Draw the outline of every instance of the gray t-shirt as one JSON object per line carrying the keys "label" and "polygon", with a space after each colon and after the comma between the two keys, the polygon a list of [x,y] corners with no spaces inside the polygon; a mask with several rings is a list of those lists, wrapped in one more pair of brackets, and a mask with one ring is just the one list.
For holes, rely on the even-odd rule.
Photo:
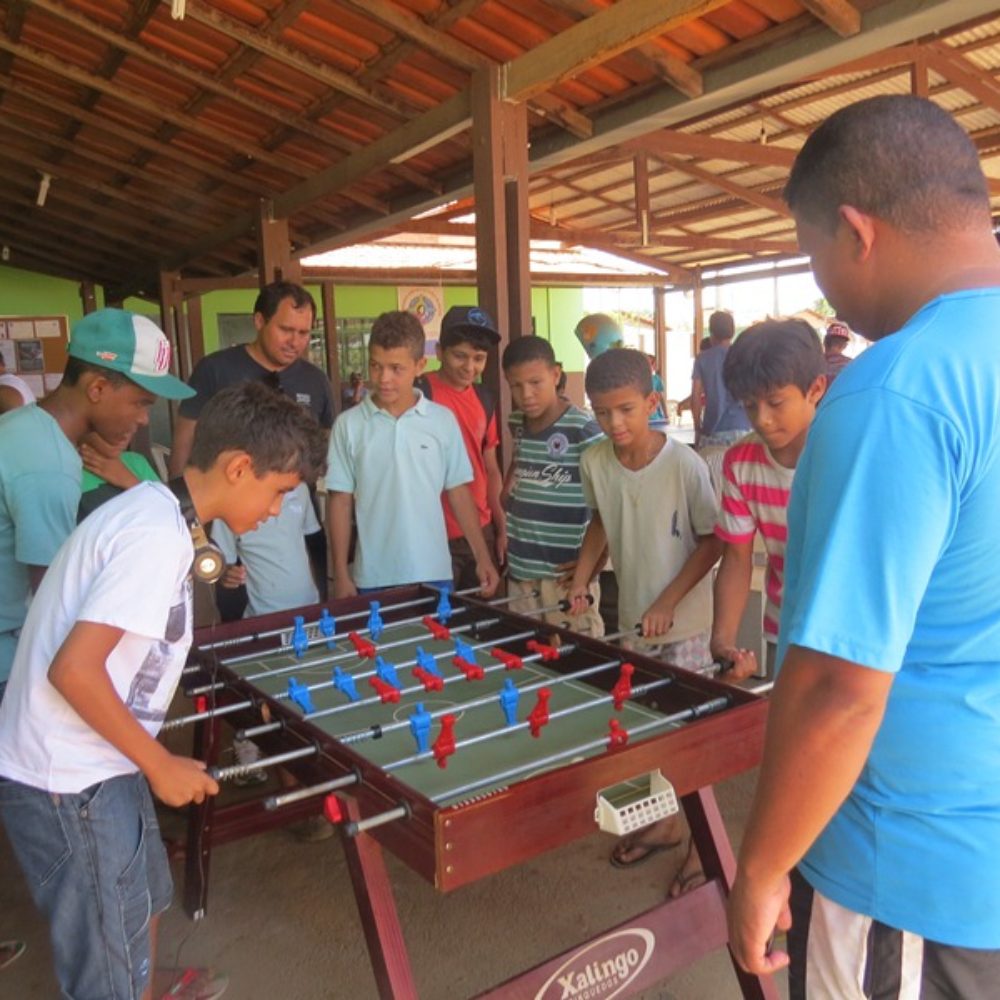
{"label": "gray t-shirt", "polygon": [[695,360],[692,378],[700,381],[704,388],[706,402],[702,422],[702,433],[708,435],[734,431],[750,431],[750,424],[743,406],[730,395],[723,382],[723,366],[730,344],[714,345],[700,352]]}
{"label": "gray t-shirt", "polygon": [[179,409],[181,416],[197,421],[204,406],[220,390],[243,382],[269,380],[276,374],[280,390],[307,408],[314,414],[322,427],[329,429],[332,425],[334,415],[330,382],[321,369],[301,358],[282,371],[273,373],[254,360],[244,345],[237,345],[206,356],[196,365],[188,383],[198,394],[183,401]]}

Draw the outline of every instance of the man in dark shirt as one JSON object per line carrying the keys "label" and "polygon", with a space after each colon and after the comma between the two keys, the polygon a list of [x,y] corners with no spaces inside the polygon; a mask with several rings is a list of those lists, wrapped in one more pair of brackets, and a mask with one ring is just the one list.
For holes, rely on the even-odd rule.
{"label": "man in dark shirt", "polygon": [[[169,468],[172,477],[185,467],[190,454],[196,424],[202,409],[218,391],[232,385],[249,381],[262,381],[289,396],[310,410],[325,429],[332,427],[334,412],[331,387],[325,372],[304,358],[316,315],[315,301],[306,289],[291,282],[274,282],[262,288],[255,302],[253,319],[258,336],[250,343],[223,349],[203,358],[194,368],[188,384],[198,393],[182,405],[175,423]],[[325,594],[326,574],[326,536],[320,532],[307,537],[307,547],[320,584],[321,594]],[[242,608],[220,608],[225,619],[242,615]],[[310,483],[310,491],[315,503],[314,488]]]}

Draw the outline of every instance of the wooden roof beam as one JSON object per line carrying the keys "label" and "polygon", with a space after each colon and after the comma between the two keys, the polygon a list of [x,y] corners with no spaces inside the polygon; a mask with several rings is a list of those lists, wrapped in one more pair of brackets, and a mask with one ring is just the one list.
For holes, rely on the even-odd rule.
{"label": "wooden roof beam", "polygon": [[993,112],[1000,112],[1000,85],[963,56],[942,45],[933,43],[923,47],[927,66],[942,75],[952,84],[963,90]]}
{"label": "wooden roof beam", "polygon": [[716,138],[706,133],[688,133],[667,129],[653,132],[624,144],[620,147],[659,155],[660,153],[685,155],[705,159],[719,159],[748,165],[790,168],[797,154],[795,150],[769,144],[742,142]]}
{"label": "wooden roof beam", "polygon": [[729,0],[620,0],[615,4],[588,17],[505,65],[501,83],[503,98],[513,100],[524,100],[640,44],[685,22],[724,5]]}
{"label": "wooden roof beam", "polygon": [[348,74],[310,59],[278,41],[251,29],[207,6],[199,0],[187,0],[186,16],[206,25],[249,48],[297,70],[329,87],[361,102],[404,119],[409,115],[409,111],[394,99],[358,82],[355,78]]}
{"label": "wooden roof beam", "polygon": [[[651,64],[656,74],[688,97],[696,97],[703,93],[704,86],[702,75],[682,60],[671,54],[653,42],[645,42],[637,47],[637,52],[647,63]],[[564,10],[584,16],[592,15],[605,8],[593,0],[549,0],[556,6]]]}
{"label": "wooden roof beam", "polygon": [[861,31],[861,15],[858,9],[846,0],[800,0],[803,6],[832,30],[842,37],[849,37]]}

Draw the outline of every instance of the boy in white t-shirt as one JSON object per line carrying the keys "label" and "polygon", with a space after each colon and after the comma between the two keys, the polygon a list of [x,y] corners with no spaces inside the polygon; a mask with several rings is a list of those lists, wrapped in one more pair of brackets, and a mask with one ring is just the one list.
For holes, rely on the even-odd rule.
{"label": "boy in white t-shirt", "polygon": [[[200,801],[219,790],[200,762],[170,753],[155,739],[178,682],[191,640],[191,569],[199,523],[222,517],[234,532],[246,532],[279,510],[283,495],[320,471],[326,442],[314,418],[292,401],[254,382],[220,392],[204,409],[184,477],[170,486],[145,482],[109,501],[77,527],[56,555],[29,609],[0,712],[0,815],[36,903],[49,920],[56,976],[65,997],[152,997],[157,915],[170,904],[172,884],[149,790],[171,807]],[[180,982],[157,984],[157,996],[216,998],[225,985],[187,976]]]}
{"label": "boy in white t-shirt", "polygon": [[714,587],[715,613],[710,644],[714,658],[734,662],[733,678],[759,673],[755,653],[736,646],[737,633],[746,607],[752,578],[754,537],[759,531],[767,554],[762,628],[767,650],[766,675],[773,677],[784,576],[784,558],[787,535],[787,509],[795,469],[818,405],[826,389],[825,360],[818,336],[805,320],[769,320],[745,330],[728,351],[722,373],[728,391],[743,404],[754,431],[728,449],[723,457],[721,510],[715,533],[725,544]]}
{"label": "boy in white t-shirt", "polygon": [[[713,534],[718,509],[706,465],[698,455],[648,424],[657,404],[647,357],[634,349],[613,349],[594,359],[588,367],[584,382],[595,416],[606,437],[582,454],[581,467],[584,495],[593,512],[577,562],[570,594],[575,614],[585,608],[587,583],[606,544],[609,548],[619,585],[619,628],[638,630],[637,648],[676,667],[698,671],[711,668],[710,637],[712,610],[711,569],[720,556],[721,542]],[[661,849],[680,845],[681,821],[673,817],[621,839],[612,852],[612,863],[620,867],[634,866]],[[699,873],[695,858],[691,872],[682,867],[670,889],[673,896],[682,893]]]}

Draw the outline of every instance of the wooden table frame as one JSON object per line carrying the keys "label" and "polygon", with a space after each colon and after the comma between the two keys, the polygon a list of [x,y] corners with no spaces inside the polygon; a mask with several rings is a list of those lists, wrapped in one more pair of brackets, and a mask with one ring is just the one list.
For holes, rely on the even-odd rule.
{"label": "wooden table frame", "polygon": [[[407,1000],[418,996],[382,850],[384,846],[442,891],[450,891],[593,832],[594,791],[661,766],[680,798],[707,882],[677,899],[669,900],[483,994],[491,998],[562,998],[576,961],[584,977],[613,972],[613,952],[641,964],[634,970],[618,958],[622,977],[614,996],[629,997],[726,944],[725,903],[736,870],[733,855],[711,788],[715,783],[756,765],[761,755],[767,703],[751,694],[677,671],[688,694],[730,692],[734,706],[671,731],[531,778],[482,797],[447,807],[438,806],[378,767],[224,668],[218,674],[227,684],[218,694],[219,706],[249,698],[256,706],[225,718],[236,727],[259,721],[261,710],[287,723],[283,731],[258,739],[265,754],[312,744],[319,753],[288,766],[304,785],[355,773],[360,782],[337,795],[346,819],[356,821],[407,802],[412,817],[351,836],[341,827],[343,845],[380,997]],[[184,901],[186,911],[197,920],[205,915],[211,848],[321,812],[323,800],[315,797],[269,813],[260,798],[219,808],[213,798],[190,810]],[[214,764],[219,745],[219,717],[196,724],[194,755]],[[289,624],[292,612],[214,628],[211,639],[236,637],[251,627],[260,632]],[[373,597],[387,604],[427,593],[419,587],[330,604],[335,617],[366,608]],[[749,976],[735,969],[744,998],[777,998],[772,979]],[[623,652],[570,632],[545,628],[603,655]],[[662,665],[629,655],[636,668],[635,683],[663,673]],[[514,629],[539,623],[505,611],[503,615]],[[319,607],[304,609],[308,621],[319,617]],[[632,942],[624,951],[613,951],[623,942]],[[204,629],[196,640],[209,641]],[[488,606],[467,602],[484,612]]]}

